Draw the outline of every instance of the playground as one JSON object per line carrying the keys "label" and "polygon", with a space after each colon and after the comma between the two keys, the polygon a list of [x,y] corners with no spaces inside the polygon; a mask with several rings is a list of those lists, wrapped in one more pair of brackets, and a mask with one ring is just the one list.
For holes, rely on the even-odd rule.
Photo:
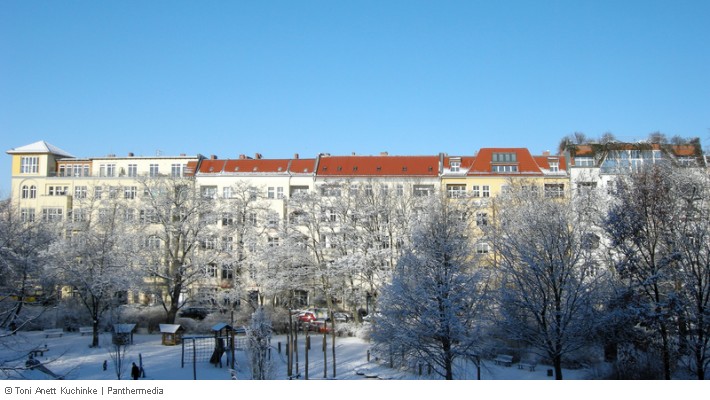
{"label": "playground", "polygon": [[[184,334],[178,344],[164,345],[161,333],[148,334],[136,333],[133,337],[133,343],[125,346],[126,351],[122,358],[122,379],[130,380],[130,367],[133,362],[142,365],[146,380],[250,380],[251,375],[246,352],[243,348],[246,344],[245,339],[236,333],[233,346],[226,338],[220,345],[219,333],[211,332],[197,335]],[[3,379],[14,379],[117,380],[117,375],[111,333],[102,333],[99,348],[90,348],[91,340],[89,336],[83,336],[78,332],[66,332],[61,336],[47,336],[41,330],[3,337],[0,349],[0,360],[4,367],[15,365],[25,367],[32,354],[32,363],[39,363],[41,367],[22,371],[6,373]],[[336,341],[337,363],[335,380],[424,380],[441,379],[427,373],[426,368],[420,373],[418,368],[390,368],[387,362],[372,356],[368,362],[369,343],[357,337],[338,337]],[[308,366],[308,379],[313,380],[333,379],[329,336],[325,360],[322,348],[322,335],[313,335],[307,358],[304,337],[299,337],[297,361],[294,365],[292,373],[294,379],[305,380]],[[491,362],[482,369],[481,378],[487,380],[550,380],[544,368],[538,368],[534,371],[498,365]],[[286,346],[286,337],[282,335],[272,337],[270,358],[273,369],[271,380],[288,380]],[[570,379],[587,379],[588,370],[565,370],[565,378]],[[475,368],[469,366],[459,375],[460,379],[476,380],[477,375]],[[232,345],[234,349],[234,368],[230,357]]]}

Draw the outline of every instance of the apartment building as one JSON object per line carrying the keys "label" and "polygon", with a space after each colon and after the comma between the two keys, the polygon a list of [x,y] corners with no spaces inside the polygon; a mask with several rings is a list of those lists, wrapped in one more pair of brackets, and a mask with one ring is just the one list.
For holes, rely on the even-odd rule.
{"label": "apartment building", "polygon": [[[259,239],[266,248],[279,245],[282,224],[295,222],[299,212],[296,199],[299,194],[314,193],[323,201],[320,219],[333,225],[313,239],[324,251],[324,256],[336,253],[341,222],[359,219],[358,224],[372,234],[369,256],[376,255],[369,262],[388,268],[394,264],[403,242],[405,222],[426,210],[424,200],[430,196],[473,199],[479,205],[475,216],[476,226],[486,225],[495,213],[495,198],[512,185],[519,185],[549,197],[564,197],[570,184],[566,157],[547,154],[533,156],[526,148],[482,148],[473,156],[457,156],[442,154],[404,156],[381,153],[377,155],[341,155],[320,154],[313,158],[267,159],[258,154],[221,160],[218,156],[164,156],[146,157],[133,155],[78,158],[50,144],[41,141],[7,151],[13,158],[12,200],[27,221],[67,222],[85,216],[81,206],[83,199],[119,199],[132,205],[140,212],[147,181],[169,177],[193,179],[200,196],[213,204],[208,237],[201,239],[201,250],[219,249],[233,255],[217,258],[206,267],[205,279],[195,283],[185,295],[233,290],[238,278],[241,289],[253,294],[263,290],[251,268],[256,264],[248,259],[257,246],[246,240],[235,226],[241,224],[259,226]],[[476,252],[483,254],[492,250],[480,233],[471,235],[477,239]],[[359,206],[347,210],[335,208],[347,197]],[[303,291],[303,303],[310,303],[309,291]],[[248,268],[234,264],[250,264]]]}

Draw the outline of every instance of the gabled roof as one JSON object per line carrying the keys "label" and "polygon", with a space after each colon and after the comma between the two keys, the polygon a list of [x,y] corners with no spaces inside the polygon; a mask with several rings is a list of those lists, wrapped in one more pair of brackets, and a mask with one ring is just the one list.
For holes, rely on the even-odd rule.
{"label": "gabled roof", "polygon": [[[518,166],[518,171],[511,173],[494,173],[498,176],[503,175],[542,175],[542,171],[533,157],[527,148],[481,148],[474,161],[472,168],[469,170],[468,175],[484,175],[493,174],[491,166],[494,164],[514,164]],[[508,163],[493,163],[493,153],[514,153],[517,161]]]}
{"label": "gabled roof", "polygon": [[436,177],[439,173],[439,156],[394,156],[384,155],[382,156],[322,156],[319,160],[317,176],[330,177],[357,177],[380,176],[403,176]]}
{"label": "gabled roof", "polygon": [[559,160],[558,163],[558,167],[559,171],[566,171],[566,167],[567,167],[564,156],[548,155],[543,155],[539,156],[532,156],[540,168],[548,170],[550,169],[549,161],[555,159]]}
{"label": "gabled roof", "polygon": [[11,149],[6,152],[9,154],[51,154],[56,155],[61,157],[74,158],[74,156],[63,150],[44,141],[38,141],[31,144]]}

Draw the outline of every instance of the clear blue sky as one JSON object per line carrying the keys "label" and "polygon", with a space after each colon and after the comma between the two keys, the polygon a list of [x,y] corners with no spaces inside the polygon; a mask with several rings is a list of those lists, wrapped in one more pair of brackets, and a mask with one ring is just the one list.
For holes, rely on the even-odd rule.
{"label": "clear blue sky", "polygon": [[[561,138],[578,130],[594,138],[611,131],[621,140],[638,140],[655,131],[686,137],[700,137],[704,145],[710,142],[710,1],[571,1],[176,1],[4,1],[0,2],[0,149],[4,151],[43,139],[79,157],[133,152],[138,155],[196,153],[224,158],[259,152],[268,157],[315,156],[318,152],[373,154],[388,150],[391,154],[472,154],[480,147],[528,147],[535,153],[555,149]],[[10,157],[5,154],[0,167],[0,194],[9,195]]]}

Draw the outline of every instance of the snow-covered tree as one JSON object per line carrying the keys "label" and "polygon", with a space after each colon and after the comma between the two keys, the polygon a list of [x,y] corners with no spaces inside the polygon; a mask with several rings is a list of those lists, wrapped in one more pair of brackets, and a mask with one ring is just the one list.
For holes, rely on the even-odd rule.
{"label": "snow-covered tree", "polygon": [[378,306],[379,314],[374,321],[373,338],[377,347],[386,352],[392,351],[393,346],[405,358],[433,364],[436,372],[446,379],[453,379],[453,365],[457,358],[471,356],[477,352],[481,337],[482,309],[486,307],[487,275],[468,235],[472,230],[469,209],[461,209],[461,204],[432,197],[427,209],[428,213],[414,226],[410,246],[405,247],[403,256],[398,260],[392,281],[383,287]]}
{"label": "snow-covered tree", "polygon": [[494,250],[499,260],[497,269],[498,297],[500,323],[510,340],[517,340],[526,344],[541,356],[550,359],[553,363],[557,379],[562,379],[562,360],[564,356],[586,345],[595,329],[595,308],[604,273],[599,267],[593,252],[594,233],[584,219],[585,212],[564,199],[542,197],[533,193],[511,189],[507,195],[500,198],[500,211],[491,227],[490,234],[494,241]]}
{"label": "snow-covered tree", "polygon": [[671,236],[677,204],[673,187],[672,171],[667,165],[650,165],[627,176],[618,177],[615,183],[614,200],[610,206],[605,223],[605,229],[614,254],[615,269],[618,277],[630,292],[629,298],[635,300],[628,303],[628,307],[633,307],[642,327],[648,330],[661,354],[664,379],[671,379],[674,363],[674,320],[677,315],[677,288],[674,279],[677,262]]}
{"label": "snow-covered tree", "polygon": [[51,300],[53,292],[42,271],[47,261],[47,250],[56,237],[50,227],[46,224],[26,218],[10,205],[10,201],[3,201],[0,205],[0,289],[0,327],[19,329],[28,321],[18,320],[24,307],[30,299],[34,299],[33,303],[37,304],[41,300]]}
{"label": "snow-covered tree", "polygon": [[676,168],[671,176],[673,196],[677,201],[672,222],[670,226],[669,245],[673,252],[672,256],[677,266],[674,270],[673,279],[678,289],[677,298],[679,344],[681,349],[690,355],[689,367],[694,371],[698,379],[705,379],[710,359],[710,181],[705,173],[694,173]]}
{"label": "snow-covered tree", "polygon": [[247,334],[250,365],[252,373],[252,379],[257,380],[266,380],[271,378],[271,365],[268,357],[271,337],[273,332],[272,323],[269,317],[262,307],[258,307],[252,315],[251,321],[246,330]]}
{"label": "snow-covered tree", "polygon": [[192,177],[161,177],[146,178],[140,181],[143,191],[138,219],[143,228],[137,231],[140,241],[143,245],[140,252],[148,276],[146,289],[165,310],[167,323],[174,323],[178,311],[185,303],[184,296],[188,289],[205,278],[205,268],[212,265],[220,265],[225,254],[220,248],[215,207],[216,196],[212,193],[202,192]]}
{"label": "snow-covered tree", "polygon": [[71,220],[66,222],[65,227],[67,233],[53,244],[50,251],[53,261],[46,274],[55,276],[59,284],[68,288],[72,294],[86,310],[92,322],[93,331],[91,347],[97,347],[99,343],[99,329],[104,312],[124,302],[127,291],[141,283],[137,278],[136,269],[135,249],[132,240],[132,226],[125,221],[126,207],[121,199],[76,199]]}

